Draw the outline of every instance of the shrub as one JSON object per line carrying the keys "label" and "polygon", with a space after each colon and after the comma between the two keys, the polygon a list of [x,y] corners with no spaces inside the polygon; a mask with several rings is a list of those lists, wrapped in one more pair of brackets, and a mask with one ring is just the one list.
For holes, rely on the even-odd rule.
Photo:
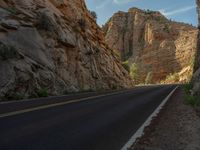
{"label": "shrub", "polygon": [[48,97],[48,93],[47,89],[43,88],[41,90],[40,88],[37,92],[38,97]]}
{"label": "shrub", "polygon": [[153,11],[148,9],[144,12],[147,14],[152,14],[156,12]]}
{"label": "shrub", "polygon": [[174,73],[174,74],[171,73],[166,77],[165,82],[171,82],[169,83],[174,82],[172,83],[176,82],[180,82],[179,81],[180,78],[178,73]]}
{"label": "shrub", "polygon": [[175,82],[179,82],[180,78],[178,73],[175,73],[173,77]]}
{"label": "shrub", "polygon": [[0,44],[0,57],[2,60],[13,59],[11,58],[16,58],[18,53],[17,52],[16,48],[12,46],[7,46],[1,43]]}
{"label": "shrub", "polygon": [[136,63],[133,63],[130,67],[130,75],[134,82],[137,82],[138,80],[138,71],[139,73],[138,67]]}
{"label": "shrub", "polygon": [[185,95],[185,103],[187,104],[195,107],[199,107],[200,105],[200,96],[197,96]]}
{"label": "shrub", "polygon": [[91,16],[92,15],[95,20],[97,19],[97,15],[95,11],[90,11]]}
{"label": "shrub", "polygon": [[195,57],[193,56],[190,61],[190,66],[193,68],[195,64]]}
{"label": "shrub", "polygon": [[170,33],[170,30],[169,25],[166,24],[163,29],[165,31],[168,33]]}
{"label": "shrub", "polygon": [[184,85],[184,89],[185,95],[184,101],[185,103],[194,107],[199,107],[200,105],[200,96],[194,95],[193,97],[191,94],[192,87],[193,87],[191,83],[189,84]]}
{"label": "shrub", "polygon": [[186,94],[191,94],[192,87],[193,87],[191,83],[187,84],[184,85],[184,90]]}

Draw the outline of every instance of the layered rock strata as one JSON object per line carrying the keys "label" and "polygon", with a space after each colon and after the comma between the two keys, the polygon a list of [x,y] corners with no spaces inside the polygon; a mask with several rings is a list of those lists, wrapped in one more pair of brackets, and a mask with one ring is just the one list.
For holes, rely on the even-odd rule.
{"label": "layered rock strata", "polygon": [[40,95],[44,92],[47,92],[51,95],[59,95],[68,92],[73,92],[87,90],[98,90],[107,89],[128,88],[132,86],[130,78],[127,71],[123,68],[119,59],[115,56],[113,51],[105,43],[104,34],[99,26],[97,25],[95,20],[86,8],[84,0],[1,0],[0,3],[0,95],[1,99],[9,99],[33,97]]}
{"label": "layered rock strata", "polygon": [[[190,25],[176,22],[169,20],[159,12],[150,11],[150,10],[145,11],[137,8],[132,8],[127,12],[119,12],[113,15],[113,16],[106,24],[103,28],[105,32],[106,36],[106,41],[110,47],[121,53],[122,59],[124,61],[128,60],[130,66],[133,62],[137,64],[139,72],[140,82],[144,82],[149,73],[153,74],[152,75],[152,82],[156,83],[161,81],[171,74],[183,72],[182,71],[186,68],[191,65],[190,70],[192,69],[192,63],[193,63],[196,46],[197,28]],[[182,77],[179,82],[185,82],[188,78]]]}

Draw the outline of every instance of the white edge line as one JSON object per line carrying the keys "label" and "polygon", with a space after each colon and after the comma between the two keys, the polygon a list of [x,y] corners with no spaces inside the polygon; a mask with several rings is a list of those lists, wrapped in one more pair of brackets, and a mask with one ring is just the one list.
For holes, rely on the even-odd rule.
{"label": "white edge line", "polygon": [[163,101],[155,110],[148,118],[144,123],[134,134],[129,140],[121,149],[122,150],[127,150],[134,144],[136,140],[144,135],[144,129],[151,124],[152,119],[157,116],[160,111],[163,107],[173,94],[179,86],[178,86],[173,90],[171,92]]}
{"label": "white edge line", "polygon": [[[98,98],[102,97],[115,95],[120,94],[125,92],[123,91],[119,91],[121,92],[117,92],[106,94],[105,94],[94,96],[83,98],[76,99],[72,100],[69,100],[65,102],[56,103],[52,104],[45,105],[31,108],[24,109],[22,110],[16,111],[5,113],[0,114],[0,118],[2,118],[12,116],[21,114],[34,111],[41,110],[54,107],[59,106],[60,106],[73,103],[80,102],[87,100],[94,99],[94,98]],[[130,91],[125,91],[128,92]]]}

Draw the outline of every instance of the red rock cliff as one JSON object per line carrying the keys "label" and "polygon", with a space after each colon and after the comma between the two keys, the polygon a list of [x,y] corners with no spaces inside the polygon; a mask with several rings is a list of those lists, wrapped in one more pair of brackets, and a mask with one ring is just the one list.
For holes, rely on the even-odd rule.
{"label": "red rock cliff", "polygon": [[152,75],[152,82],[155,83],[159,82],[164,79],[171,74],[177,73],[181,75],[179,81],[183,82],[187,80],[187,70],[191,70],[191,62],[194,56],[196,45],[197,29],[193,26],[181,23],[174,22],[169,20],[163,16],[160,12],[146,11],[141,10],[137,8],[132,8],[127,12],[119,12],[113,15],[113,16],[103,28],[106,34],[106,41],[110,47],[120,52],[123,60],[128,60],[130,66],[133,62],[137,64],[139,70],[139,74],[140,82],[144,82],[149,73],[153,74]]}
{"label": "red rock cliff", "polygon": [[127,88],[133,85],[132,84],[127,72],[122,66],[120,62],[111,49],[109,49],[105,43],[104,34],[90,14],[85,5],[84,0],[2,0],[0,2],[0,97],[11,98],[37,96],[39,90],[45,89],[52,95],[57,95],[62,94],[66,91],[98,90],[103,89]]}

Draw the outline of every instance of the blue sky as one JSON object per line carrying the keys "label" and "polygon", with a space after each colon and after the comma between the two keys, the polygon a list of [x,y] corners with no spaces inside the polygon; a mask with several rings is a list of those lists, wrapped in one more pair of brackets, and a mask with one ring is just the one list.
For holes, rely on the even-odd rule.
{"label": "blue sky", "polygon": [[120,10],[122,11],[126,11],[130,8],[133,7],[137,7],[143,9],[149,9],[159,11],[163,13],[166,17],[179,22],[183,22],[192,24],[196,26],[197,26],[197,20],[196,5],[195,0],[85,0],[87,6],[89,10],[92,10],[96,12],[98,16],[98,20],[97,20],[99,25],[105,24],[105,23],[113,14],[114,13]]}

